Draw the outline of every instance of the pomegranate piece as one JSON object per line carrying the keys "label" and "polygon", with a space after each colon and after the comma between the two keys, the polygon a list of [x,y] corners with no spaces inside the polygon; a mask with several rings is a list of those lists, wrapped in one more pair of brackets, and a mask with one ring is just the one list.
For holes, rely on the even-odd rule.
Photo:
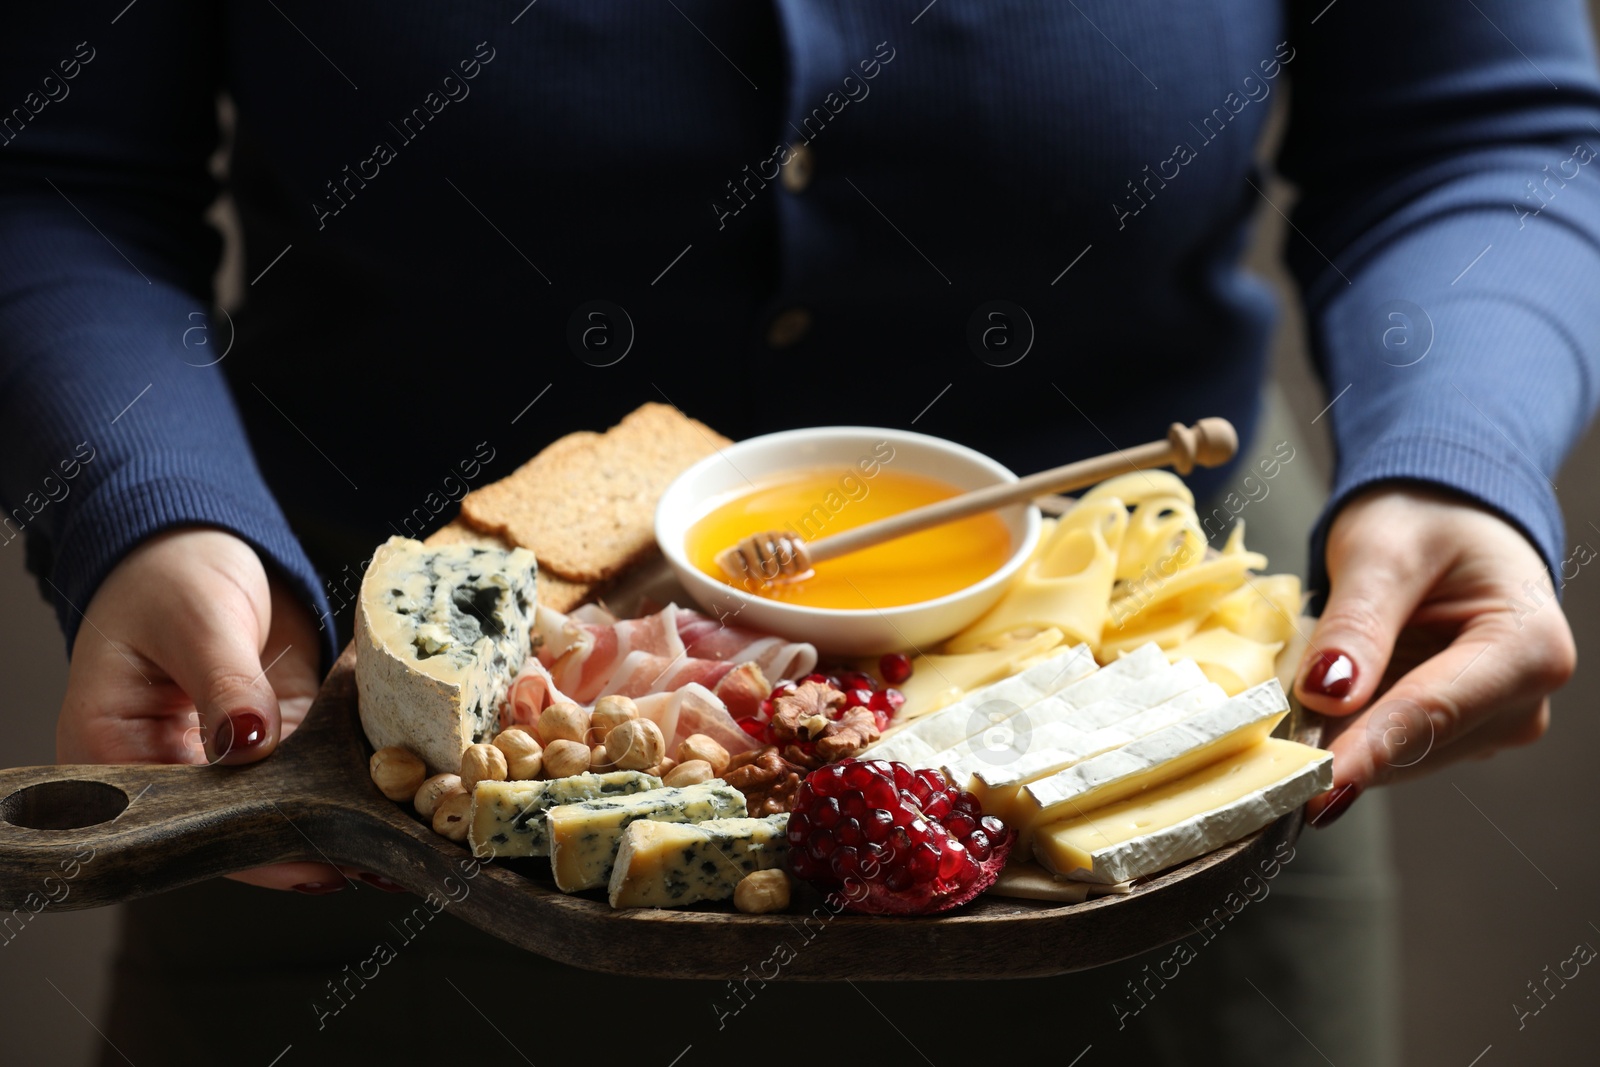
{"label": "pomegranate piece", "polygon": [[889,653],[881,657],[879,661],[879,671],[885,682],[891,686],[899,686],[909,679],[912,673],[912,660],[906,653]]}
{"label": "pomegranate piece", "polygon": [[948,784],[938,772],[880,760],[849,759],[816,770],[802,781],[796,793],[787,833],[793,874],[817,886],[847,910],[871,914],[910,915],[940,913],[968,902],[995,882],[1016,840],[1016,832],[993,815],[984,815],[977,798]]}

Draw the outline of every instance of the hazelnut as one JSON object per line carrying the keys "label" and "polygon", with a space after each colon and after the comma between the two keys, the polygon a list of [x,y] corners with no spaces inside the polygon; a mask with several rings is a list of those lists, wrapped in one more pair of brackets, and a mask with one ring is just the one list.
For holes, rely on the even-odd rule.
{"label": "hazelnut", "polygon": [[373,781],[389,800],[402,801],[413,797],[427,776],[426,766],[420,758],[405,748],[397,746],[389,746],[375,751],[369,761],[369,771]]}
{"label": "hazelnut", "polygon": [[551,778],[561,778],[584,773],[590,770],[591,762],[591,755],[589,747],[580,741],[565,739],[559,739],[552,742],[544,749],[543,764],[546,774]]}
{"label": "hazelnut", "polygon": [[539,775],[542,764],[542,746],[532,733],[522,727],[513,727],[497,735],[491,743],[505,756],[508,779],[520,781],[534,779]]}
{"label": "hazelnut", "polygon": [[704,734],[690,734],[679,746],[676,757],[680,763],[702,760],[709,763],[715,775],[720,776],[727,768],[731,757],[726,748],[714,739]]}
{"label": "hazelnut", "polygon": [[663,757],[657,765],[648,772],[659,777],[663,777],[673,771],[678,764],[678,761],[670,757]]}
{"label": "hazelnut", "polygon": [[416,811],[425,818],[431,819],[442,801],[455,793],[466,793],[459,775],[446,773],[433,776],[425,781],[414,795],[413,804]]}
{"label": "hazelnut", "polygon": [[665,741],[660,729],[654,722],[648,719],[639,718],[627,721],[618,726],[607,735],[605,743],[610,761],[620,769],[643,770],[658,765],[664,755]]}
{"label": "hazelnut", "polygon": [[605,773],[617,769],[610,761],[606,746],[601,744],[595,746],[591,749],[590,766],[591,770],[598,773]]}
{"label": "hazelnut", "polygon": [[734,906],[741,912],[748,914],[761,914],[785,910],[790,904],[790,881],[787,873],[779,869],[770,869],[751,873],[744,877],[734,889]]}
{"label": "hazelnut", "polygon": [[559,740],[567,740],[581,743],[585,741],[590,723],[590,713],[579,705],[568,703],[557,703],[551,705],[540,714],[537,726],[539,738],[546,747]]}
{"label": "hazelnut", "polygon": [[663,776],[663,785],[677,787],[703,783],[715,777],[711,764],[703,760],[689,760],[676,766]]}
{"label": "hazelnut", "polygon": [[506,781],[508,767],[505,754],[492,744],[478,743],[468,747],[463,754],[460,771],[462,788],[470,793],[478,782],[483,780]]}
{"label": "hazelnut", "polygon": [[596,700],[591,717],[588,738],[591,744],[602,744],[610,731],[624,722],[637,718],[639,714],[637,707],[630,697],[619,695],[605,695]]}
{"label": "hazelnut", "polygon": [[456,842],[465,841],[468,836],[472,798],[470,794],[464,791],[447,796],[438,806],[433,814],[432,825],[434,831]]}

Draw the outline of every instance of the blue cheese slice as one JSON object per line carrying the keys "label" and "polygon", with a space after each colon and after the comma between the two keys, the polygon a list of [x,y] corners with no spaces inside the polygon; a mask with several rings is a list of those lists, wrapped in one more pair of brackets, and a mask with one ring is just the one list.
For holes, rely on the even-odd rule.
{"label": "blue cheese slice", "polygon": [[421,756],[431,773],[456,772],[464,749],[497,733],[500,709],[510,684],[528,655],[530,627],[536,608],[536,563],[532,553],[524,549],[505,550],[463,544],[434,547],[394,536],[378,549],[363,578],[355,626],[356,666],[360,718],[368,739],[376,749],[397,744]]}
{"label": "blue cheese slice", "polygon": [[660,778],[637,771],[617,771],[608,773],[588,773],[544,781],[480,781],[475,788],[469,820],[469,842],[477,858],[546,856],[550,853],[546,814],[551,808],[580,801],[635,794],[663,787]]}
{"label": "blue cheese slice", "polygon": [[717,779],[689,786],[660,788],[630,796],[590,800],[551,808],[546,815],[553,871],[557,887],[568,893],[608,886],[624,830],[632,823],[642,819],[666,822],[693,823],[744,816],[747,800],[739,790]]}
{"label": "blue cheese slice", "polygon": [[701,901],[730,899],[740,881],[749,873],[784,866],[788,849],[785,833],[790,816],[786,812],[763,818],[734,818],[687,824],[642,820],[629,824],[623,833],[609,884],[609,900],[612,908],[675,907]]}

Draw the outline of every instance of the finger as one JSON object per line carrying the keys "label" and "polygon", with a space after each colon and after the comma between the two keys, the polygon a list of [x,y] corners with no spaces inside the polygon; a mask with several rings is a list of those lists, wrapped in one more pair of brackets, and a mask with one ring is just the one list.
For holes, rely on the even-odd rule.
{"label": "finger", "polygon": [[286,737],[301,723],[320,685],[321,636],[312,615],[274,575],[270,580],[270,600],[271,624],[262,658],[267,665],[266,676],[278,699],[281,720],[280,737]]}
{"label": "finger", "polygon": [[1306,708],[1328,715],[1348,715],[1368,705],[1387,667],[1399,635],[1444,566],[1444,560],[1403,559],[1388,546],[1367,540],[1341,554],[1336,571],[1330,566],[1331,586],[1328,601],[1313,633],[1299,671],[1295,691]]}
{"label": "finger", "polygon": [[262,661],[261,621],[242,598],[221,597],[212,599],[196,595],[165,616],[172,622],[157,635],[154,657],[192,701],[199,715],[208,763],[236,764],[255,761],[270,753],[277,743],[281,726],[278,702]]}
{"label": "finger", "polygon": [[1334,754],[1334,789],[1313,801],[1309,815],[1319,826],[1334,821],[1366,788],[1422,774],[1459,759],[1490,754],[1504,747],[1531,742],[1543,733],[1549,718],[1547,695],[1567,681],[1575,664],[1575,653],[1563,619],[1520,631],[1507,624],[1505,613],[1496,613],[1472,619],[1452,644],[1401,677],[1375,705],[1350,722],[1327,746]]}
{"label": "finger", "polygon": [[268,889],[297,891],[311,895],[324,895],[355,886],[354,876],[331,864],[312,862],[286,862],[239,872],[226,876],[231,880]]}

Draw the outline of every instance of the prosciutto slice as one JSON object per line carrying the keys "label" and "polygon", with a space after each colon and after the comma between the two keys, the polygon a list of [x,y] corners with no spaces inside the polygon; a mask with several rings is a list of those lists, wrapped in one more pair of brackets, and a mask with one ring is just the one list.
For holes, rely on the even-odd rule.
{"label": "prosciutto slice", "polygon": [[808,643],[798,643],[750,629],[728,624],[723,620],[688,609],[676,608],[675,619],[679,638],[689,656],[701,659],[739,663],[754,662],[765,678],[775,682],[782,680],[796,680],[813,671],[818,661],[817,649]]}

